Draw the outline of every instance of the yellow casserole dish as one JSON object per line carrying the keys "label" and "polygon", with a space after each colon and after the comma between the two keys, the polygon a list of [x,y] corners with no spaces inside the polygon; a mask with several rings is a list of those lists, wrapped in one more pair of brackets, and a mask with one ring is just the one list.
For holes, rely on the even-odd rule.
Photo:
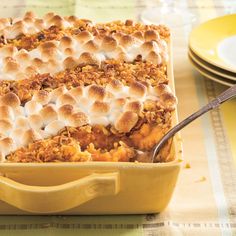
{"label": "yellow casserole dish", "polygon": [[[72,162],[42,163],[16,163],[4,162],[0,163],[0,214],[106,214],[129,214],[154,213],[161,212],[167,205],[171,198],[177,179],[180,168],[180,164],[182,157],[182,148],[180,139],[177,135],[173,140],[169,155],[169,159],[174,161],[163,163],[116,162]],[[174,83],[170,42],[169,42],[169,58],[167,66],[167,75],[173,92],[174,90]],[[177,115],[175,110],[172,124],[173,125],[177,124]]]}
{"label": "yellow casserole dish", "polygon": [[[128,214],[151,213],[161,212],[166,207],[170,200],[178,177],[182,155],[182,148],[180,139],[177,135],[173,141],[170,155],[175,157],[174,161],[166,163],[131,163],[121,162],[117,163],[111,162],[60,163],[0,163],[0,214],[53,214],[57,213],[64,214]],[[174,89],[172,62],[169,59],[168,72],[168,76]],[[176,113],[173,125],[177,123]]]}

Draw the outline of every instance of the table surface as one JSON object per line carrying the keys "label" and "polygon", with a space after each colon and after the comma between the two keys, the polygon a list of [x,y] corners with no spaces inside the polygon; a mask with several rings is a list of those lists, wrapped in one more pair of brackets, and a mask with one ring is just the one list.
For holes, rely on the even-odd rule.
{"label": "table surface", "polygon": [[[182,135],[184,150],[184,162],[174,195],[167,209],[163,213],[156,215],[110,216],[0,216],[0,235],[46,235],[117,235],[236,235],[236,125],[234,121],[236,116],[236,99],[222,105],[220,109],[207,114],[203,118],[196,121],[182,131]],[[185,8],[196,17],[196,21],[192,24],[173,29],[174,61],[174,70],[178,103],[179,119],[181,120],[206,103],[226,88],[226,87],[206,79],[197,72],[191,65],[188,59],[187,53],[188,35],[192,28],[202,22],[218,16],[236,12],[236,1],[212,0],[180,0],[173,1],[176,8]],[[147,6],[154,6],[159,1],[137,0],[103,1],[89,0],[52,0],[48,1],[18,0],[1,0],[0,5],[0,12],[2,17],[14,17],[22,15],[26,10],[32,10],[41,15],[49,11],[54,11],[64,15],[76,15],[82,18],[89,18],[96,21],[106,21],[120,19],[130,19],[139,20],[140,14]],[[186,168],[186,164],[190,164],[190,168]]]}

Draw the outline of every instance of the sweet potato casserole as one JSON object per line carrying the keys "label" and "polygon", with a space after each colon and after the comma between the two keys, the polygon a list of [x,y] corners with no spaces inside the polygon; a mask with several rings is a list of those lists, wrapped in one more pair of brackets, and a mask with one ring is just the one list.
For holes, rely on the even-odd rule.
{"label": "sweet potato casserole", "polygon": [[[22,19],[0,18],[0,154],[2,162],[66,162],[103,161],[134,161],[138,150],[149,151],[153,146],[171,127],[172,116],[176,103],[176,98],[169,88],[167,73],[169,30],[164,26],[144,25],[127,20],[126,22],[114,22],[102,24],[93,24],[90,20],[79,19],[73,16],[65,17],[49,13],[41,19],[35,17],[32,12],[27,12]],[[159,154],[158,161],[163,162],[170,161],[168,154],[170,143],[168,143]]]}

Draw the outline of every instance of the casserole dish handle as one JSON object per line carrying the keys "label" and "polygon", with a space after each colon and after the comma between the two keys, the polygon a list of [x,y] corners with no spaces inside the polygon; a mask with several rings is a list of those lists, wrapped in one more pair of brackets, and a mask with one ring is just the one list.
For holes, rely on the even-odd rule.
{"label": "casserole dish handle", "polygon": [[101,196],[116,195],[119,191],[119,175],[118,171],[113,173],[95,173],[77,180],[66,183],[61,185],[53,186],[31,186],[19,183],[6,177],[0,176],[0,200],[5,202],[22,210],[33,213],[53,213],[65,211],[78,206],[88,201],[96,198]]}

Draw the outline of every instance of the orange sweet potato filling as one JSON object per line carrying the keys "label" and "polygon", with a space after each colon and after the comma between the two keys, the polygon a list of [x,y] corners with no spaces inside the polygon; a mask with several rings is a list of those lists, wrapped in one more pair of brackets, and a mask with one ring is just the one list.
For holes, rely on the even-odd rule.
{"label": "orange sweet potato filling", "polygon": [[[36,141],[30,144],[26,147],[21,148],[12,153],[7,156],[7,161],[12,162],[73,162],[96,161],[132,161],[136,160],[137,152],[135,150],[150,151],[153,146],[164,134],[164,130],[159,126],[154,127],[149,124],[143,124],[139,130],[133,130],[129,135],[123,134],[112,133],[108,127],[98,126],[93,127],[89,126],[86,126],[78,128],[74,128],[68,127],[64,129],[55,136],[51,138]],[[165,146],[157,159],[161,162],[168,161],[168,154],[170,149],[171,143]]]}

